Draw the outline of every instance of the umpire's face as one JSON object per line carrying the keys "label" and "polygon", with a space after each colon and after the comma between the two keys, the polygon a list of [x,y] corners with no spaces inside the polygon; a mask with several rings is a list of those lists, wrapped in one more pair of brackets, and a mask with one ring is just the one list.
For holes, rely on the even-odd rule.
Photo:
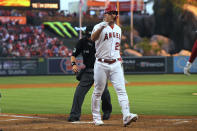
{"label": "umpire's face", "polygon": [[116,20],[117,16],[117,12],[115,11],[110,11],[112,12],[108,12],[104,14],[104,18],[106,22],[112,23],[113,21],[113,24]]}

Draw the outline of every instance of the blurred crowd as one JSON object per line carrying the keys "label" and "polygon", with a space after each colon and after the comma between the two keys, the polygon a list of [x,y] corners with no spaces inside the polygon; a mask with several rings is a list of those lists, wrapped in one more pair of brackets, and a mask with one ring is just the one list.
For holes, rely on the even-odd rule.
{"label": "blurred crowd", "polygon": [[[30,10],[15,10],[17,9],[8,10],[0,9],[0,16],[26,16],[27,20],[27,24],[21,26],[18,21],[10,20],[6,20],[0,21],[0,57],[32,57],[36,56],[41,57],[64,57],[71,56],[72,50],[67,47],[65,43],[54,36],[52,37],[44,32],[44,27],[39,21],[45,18],[50,18],[54,19],[54,17],[61,17],[72,18],[72,19],[78,15],[75,13],[70,14],[70,13],[63,11],[49,11],[41,10],[43,11],[37,10],[34,11]],[[136,30],[134,32],[134,40],[133,45],[130,44],[129,37],[130,37],[129,33],[123,30],[122,41],[121,47],[121,51],[122,55],[127,56],[159,56],[190,55],[190,52],[186,50],[182,50],[178,53],[173,52],[174,48],[174,42],[169,39],[163,36],[157,35],[152,36],[149,40],[141,38]],[[87,14],[82,14],[88,18],[88,12]],[[100,16],[100,20],[101,18],[103,16]]]}
{"label": "blurred crowd", "polygon": [[[33,56],[40,57],[64,57],[71,56],[72,52],[72,50],[68,48],[67,47],[64,43],[64,42],[60,40],[56,37],[51,37],[45,33],[42,25],[36,26],[27,24],[25,25],[19,25],[17,21],[11,21],[7,20],[9,21],[0,22],[0,31],[1,29],[0,36],[0,56],[5,57],[35,57]],[[23,14],[22,14],[16,10],[0,10],[0,16],[23,16]],[[36,14],[40,17],[46,15],[44,12],[40,12],[42,13]],[[33,15],[33,13],[30,14],[30,10],[28,15]]]}
{"label": "blurred crowd", "polygon": [[30,16],[44,18],[42,17],[53,16],[59,16],[72,17],[76,17],[77,15],[77,13],[76,12],[72,13],[66,12],[67,11],[62,11],[46,10],[15,10],[17,9],[6,10],[0,9],[0,16]]}

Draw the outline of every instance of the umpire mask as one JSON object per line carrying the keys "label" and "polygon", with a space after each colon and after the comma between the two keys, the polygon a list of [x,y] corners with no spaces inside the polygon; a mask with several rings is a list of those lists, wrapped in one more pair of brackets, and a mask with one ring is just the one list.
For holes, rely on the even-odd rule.
{"label": "umpire mask", "polygon": [[93,31],[93,26],[87,26],[85,31],[86,37],[89,37],[87,38],[91,37],[92,29]]}

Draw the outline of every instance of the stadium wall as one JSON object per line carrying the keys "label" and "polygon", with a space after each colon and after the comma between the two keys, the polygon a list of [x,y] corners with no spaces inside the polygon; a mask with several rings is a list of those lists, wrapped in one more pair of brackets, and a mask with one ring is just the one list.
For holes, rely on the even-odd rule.
{"label": "stadium wall", "polygon": [[[69,57],[64,58],[54,57],[52,58],[0,58],[0,76],[6,76],[27,75],[71,75],[73,74],[70,59]],[[183,69],[185,65],[189,58],[188,56],[178,56],[170,57],[149,56],[145,57],[123,57],[123,66],[125,74],[176,74],[183,73]],[[197,73],[197,59],[193,64],[191,69],[191,73]],[[81,57],[77,59],[77,64],[79,68],[84,68],[83,61]]]}

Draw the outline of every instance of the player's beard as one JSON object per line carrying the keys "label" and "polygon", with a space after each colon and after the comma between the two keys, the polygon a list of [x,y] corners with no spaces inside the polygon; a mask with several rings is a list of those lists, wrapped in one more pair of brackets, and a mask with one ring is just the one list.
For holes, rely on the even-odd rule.
{"label": "player's beard", "polygon": [[116,18],[118,17],[114,16],[116,17],[113,17],[109,23],[115,23],[116,22]]}
{"label": "player's beard", "polygon": [[116,21],[117,17],[114,17],[114,23]]}
{"label": "player's beard", "polygon": [[117,17],[116,15],[113,19],[113,23],[115,23],[117,18]]}

